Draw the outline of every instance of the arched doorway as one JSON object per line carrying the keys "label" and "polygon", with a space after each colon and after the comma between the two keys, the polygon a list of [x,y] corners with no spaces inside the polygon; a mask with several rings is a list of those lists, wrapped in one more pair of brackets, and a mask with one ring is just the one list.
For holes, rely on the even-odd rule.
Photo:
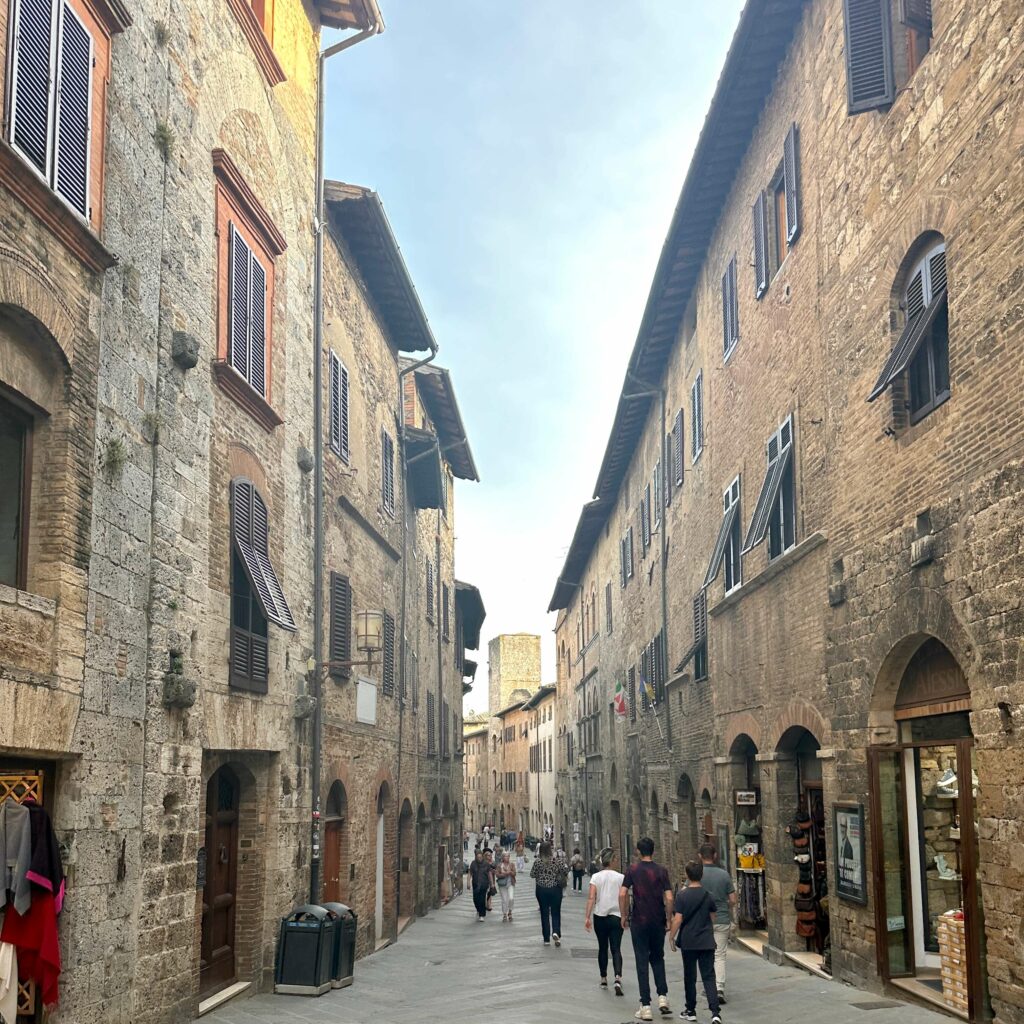
{"label": "arched doorway", "polygon": [[206,875],[203,891],[200,979],[200,992],[208,995],[233,983],[236,978],[236,928],[238,845],[241,785],[237,775],[230,765],[222,765],[211,777],[207,785],[204,852]]}
{"label": "arched doorway", "polygon": [[350,859],[348,850],[347,795],[344,785],[340,780],[335,780],[329,791],[325,807],[323,851],[323,891],[325,901],[347,903]]}
{"label": "arched doorway", "polygon": [[698,836],[695,796],[692,783],[688,775],[684,773],[678,777],[676,791],[676,813],[678,817],[677,853],[675,864],[678,879],[682,879],[683,866],[688,859],[695,857],[703,839]]}
{"label": "arched doorway", "polygon": [[764,850],[761,828],[761,794],[757,764],[758,746],[748,734],[740,733],[732,742],[729,753],[729,775],[732,791],[729,795],[734,808],[733,827],[736,872],[735,881],[738,899],[738,920],[740,931],[750,933],[762,942],[767,942],[767,893],[764,867],[743,866],[739,861],[744,848],[763,854]]}
{"label": "arched doorway", "polygon": [[399,820],[398,838],[399,878],[398,914],[401,919],[411,917],[415,912],[416,878],[413,870],[415,837],[414,818],[411,803],[407,798],[402,805]]}
{"label": "arched doorway", "polygon": [[[872,849],[865,855],[863,834],[855,834],[855,807],[844,818],[845,806],[836,808],[837,889],[867,896],[869,870],[876,883],[875,904],[878,966],[883,978],[920,995],[937,989],[945,994],[941,973],[954,958],[962,964],[963,1006],[956,1006],[973,1021],[989,1016],[983,937],[984,927],[978,882],[979,854],[977,804],[978,777],[972,766],[974,744],[970,721],[971,697],[968,680],[952,652],[935,637],[925,637],[906,658],[906,644],[896,646],[886,665],[891,673],[893,659],[905,660],[892,708],[896,743],[869,748]],[[962,951],[951,957],[954,945]]]}

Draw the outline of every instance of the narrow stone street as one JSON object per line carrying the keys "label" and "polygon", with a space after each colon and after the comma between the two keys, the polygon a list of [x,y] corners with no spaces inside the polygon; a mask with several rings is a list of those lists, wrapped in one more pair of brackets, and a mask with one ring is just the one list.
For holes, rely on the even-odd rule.
{"label": "narrow stone street", "polygon": [[[583,928],[585,898],[567,891],[563,904],[561,948],[542,946],[533,882],[526,877],[518,882],[513,923],[503,924],[499,912],[478,924],[468,892],[409,928],[395,944],[357,963],[354,986],[315,998],[266,995],[234,1001],[202,1019],[204,1024],[420,1024],[445,1021],[473,1024],[488,1019],[524,1024],[578,1024],[582,1022],[630,1022],[636,1009],[636,977],[629,939],[623,941],[625,998],[598,988],[595,938]],[[723,1010],[724,1024],[761,1024],[818,1019],[837,1024],[943,1024],[947,1016],[820,979],[794,967],[775,966],[740,948],[729,951],[728,1003]],[[668,957],[670,999],[675,1021],[682,1006],[682,966],[677,954]],[[699,994],[697,1017],[706,1024],[711,1018]]]}

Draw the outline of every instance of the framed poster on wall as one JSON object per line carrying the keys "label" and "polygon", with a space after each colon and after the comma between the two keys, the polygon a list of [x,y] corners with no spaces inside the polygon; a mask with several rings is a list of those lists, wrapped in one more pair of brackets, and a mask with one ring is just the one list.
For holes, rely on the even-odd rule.
{"label": "framed poster on wall", "polygon": [[833,808],[833,836],[835,875],[835,892],[841,899],[863,905],[867,904],[864,820],[863,805],[856,803],[834,803]]}

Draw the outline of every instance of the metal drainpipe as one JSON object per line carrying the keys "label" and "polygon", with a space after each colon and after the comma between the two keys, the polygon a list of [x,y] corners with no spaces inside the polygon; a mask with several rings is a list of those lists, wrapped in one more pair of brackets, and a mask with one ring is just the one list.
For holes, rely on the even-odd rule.
{"label": "metal drainpipe", "polygon": [[312,690],[314,699],[311,777],[311,834],[310,899],[314,904],[320,900],[320,801],[322,750],[322,737],[323,595],[323,560],[324,538],[322,366],[323,331],[323,301],[324,161],[325,64],[329,58],[382,31],[385,27],[374,2],[370,0],[372,15],[368,28],[321,51],[318,57],[317,75],[315,201],[314,238],[315,242],[313,307],[314,431],[314,621]]}
{"label": "metal drainpipe", "polygon": [[[438,351],[436,343],[427,357],[399,370],[398,377],[398,400],[400,449],[403,471],[401,563],[402,567],[399,633],[401,677],[399,688],[399,721],[396,778],[396,801],[401,799],[402,750],[407,660],[406,626],[407,622],[407,548],[409,505],[407,500],[408,490],[408,480],[405,471],[406,420],[404,410],[404,380],[406,376],[436,358]],[[400,858],[401,842],[401,809],[399,804],[399,812],[396,816],[396,848],[399,852],[395,866],[395,876],[396,922],[399,915],[401,895],[401,862]],[[413,851],[413,863],[418,862],[418,855]]]}

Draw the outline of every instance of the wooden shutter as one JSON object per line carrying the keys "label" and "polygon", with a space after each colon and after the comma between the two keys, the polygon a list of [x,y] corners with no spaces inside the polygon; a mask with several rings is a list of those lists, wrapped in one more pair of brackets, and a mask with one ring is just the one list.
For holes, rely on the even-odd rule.
{"label": "wooden shutter", "polygon": [[626,562],[625,545],[626,541],[624,535],[620,540],[620,587],[624,589],[626,582]]}
{"label": "wooden shutter", "polygon": [[441,610],[442,622],[442,637],[446,640],[450,639],[450,609],[449,611],[450,598],[449,589],[447,583],[442,583],[442,606]]}
{"label": "wooden shutter", "polygon": [[698,645],[706,642],[707,636],[707,614],[706,591],[702,589],[694,599],[693,606],[694,636],[694,644]]}
{"label": "wooden shutter", "polygon": [[329,441],[330,447],[337,455],[341,456],[341,361],[333,351],[330,354],[329,391]]}
{"label": "wooden shutter", "polygon": [[384,616],[383,659],[382,674],[382,690],[384,696],[393,696],[394,692],[395,658],[395,621],[392,615],[385,611]]}
{"label": "wooden shutter", "polygon": [[390,515],[395,515],[395,489],[394,466],[394,443],[387,431],[382,428],[381,436],[382,468],[382,502],[384,510]]}
{"label": "wooden shutter", "polygon": [[661,493],[663,488],[661,466],[661,462],[659,459],[655,465],[651,487],[653,496],[652,519],[653,524],[657,524],[661,521],[662,507],[662,495]]}
{"label": "wooden shutter", "polygon": [[52,83],[51,47],[54,16],[53,0],[16,0],[13,7],[14,22],[12,71],[11,136],[14,145],[40,173],[48,177],[52,137],[51,129]]}
{"label": "wooden shutter", "polygon": [[266,319],[267,279],[266,271],[255,255],[250,252],[251,269],[250,276],[250,367],[249,384],[262,397],[266,397],[266,361],[267,323]]}
{"label": "wooden shutter", "polygon": [[295,631],[295,624],[276,573],[270,561],[268,552],[269,530],[267,506],[251,481],[240,479],[232,482],[232,524],[234,544],[245,566],[255,593],[266,617],[283,628]]}
{"label": "wooden shutter", "polygon": [[426,703],[427,723],[427,751],[432,755],[435,751],[435,730],[436,726],[435,715],[435,700],[433,692],[428,691]]}
{"label": "wooden shutter", "polygon": [[920,32],[925,33],[930,37],[932,33],[932,0],[900,0],[899,13],[901,23]]}
{"label": "wooden shutter", "polygon": [[762,190],[758,195],[752,209],[754,248],[755,276],[755,298],[760,299],[766,291],[768,286],[768,237],[767,206],[765,194]]}
{"label": "wooden shutter", "polygon": [[[330,575],[329,649],[328,657],[330,662],[346,662],[351,660],[352,612],[352,594],[349,578],[333,572]],[[329,670],[332,677],[345,678],[350,675],[350,668],[332,665]]]}
{"label": "wooden shutter", "polygon": [[246,381],[250,380],[250,341],[249,318],[251,309],[250,302],[249,278],[251,250],[233,224],[229,224],[229,251],[228,362]]}
{"label": "wooden shutter", "polygon": [[692,461],[696,461],[703,449],[703,397],[702,372],[700,372],[695,379],[691,388],[691,451]]}
{"label": "wooden shutter", "polygon": [[631,525],[628,531],[627,552],[627,577],[631,579],[634,574],[634,535],[633,528]]}
{"label": "wooden shutter", "polygon": [[432,561],[428,559],[426,566],[426,616],[428,622],[434,623],[434,573]]}
{"label": "wooden shutter", "polygon": [[347,369],[339,360],[340,372],[340,455],[346,463],[350,461],[350,422],[349,409],[350,397],[349,374]]}
{"label": "wooden shutter", "polygon": [[684,413],[681,407],[677,412],[673,428],[674,439],[673,444],[673,469],[676,486],[682,486],[684,479]]}
{"label": "wooden shutter", "polygon": [[792,245],[800,231],[799,213],[800,207],[800,187],[798,137],[798,127],[794,122],[787,133],[784,145],[784,177],[786,208],[786,237],[788,244]]}
{"label": "wooden shutter", "polygon": [[735,254],[727,266],[722,279],[723,329],[723,351],[728,354],[737,342],[739,334],[738,319],[738,298],[736,292],[736,259]]}
{"label": "wooden shutter", "polygon": [[54,189],[84,218],[89,218],[89,190],[88,186],[91,95],[93,59],[93,40],[85,26],[66,1],[61,7],[60,27],[58,36],[55,125],[54,141],[55,151]]}
{"label": "wooden shutter", "polygon": [[848,97],[848,113],[854,114],[892,104],[895,97],[895,83],[893,67],[891,12],[889,0],[844,0],[845,32]]}

